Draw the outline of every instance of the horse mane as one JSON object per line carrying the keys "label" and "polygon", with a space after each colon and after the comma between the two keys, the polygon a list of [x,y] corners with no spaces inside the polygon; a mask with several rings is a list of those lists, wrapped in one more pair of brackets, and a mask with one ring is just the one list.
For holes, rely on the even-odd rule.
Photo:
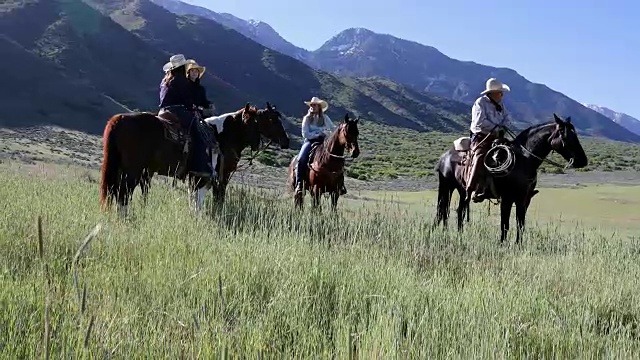
{"label": "horse mane", "polygon": [[545,128],[556,124],[554,120],[550,122],[547,122],[539,124],[533,125],[520,132],[513,141],[514,143],[523,144],[533,136],[537,135],[539,131]]}
{"label": "horse mane", "polygon": [[328,162],[331,157],[331,150],[335,145],[338,140],[341,128],[345,126],[343,122],[342,124],[338,125],[334,131],[330,136],[325,139],[323,143],[319,145],[317,152],[318,156],[318,163],[322,164]]}

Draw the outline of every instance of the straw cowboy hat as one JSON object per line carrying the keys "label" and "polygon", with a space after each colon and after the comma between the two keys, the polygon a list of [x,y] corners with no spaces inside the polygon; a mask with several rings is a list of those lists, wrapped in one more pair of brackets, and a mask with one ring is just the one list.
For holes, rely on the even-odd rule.
{"label": "straw cowboy hat", "polygon": [[509,86],[506,85],[501,82],[495,78],[491,78],[486,81],[486,89],[480,94],[484,95],[490,92],[509,92],[510,90]]}
{"label": "straw cowboy hat", "polygon": [[187,60],[186,71],[188,75],[189,70],[194,69],[200,70],[199,71],[199,78],[203,78],[202,77],[206,70],[206,67],[205,67],[198,65],[196,61],[192,59],[188,59],[190,60]]}
{"label": "straw cowboy hat", "polygon": [[179,67],[187,64],[187,60],[185,59],[184,55],[180,54],[176,54],[176,55],[171,56],[169,62],[164,65],[163,67],[163,71],[166,72],[170,71]]}
{"label": "straw cowboy hat", "polygon": [[322,110],[322,112],[326,112],[327,108],[328,110],[329,105],[326,101],[314,96],[310,101],[306,101],[304,102],[306,105],[310,106],[313,104],[318,104],[321,106]]}

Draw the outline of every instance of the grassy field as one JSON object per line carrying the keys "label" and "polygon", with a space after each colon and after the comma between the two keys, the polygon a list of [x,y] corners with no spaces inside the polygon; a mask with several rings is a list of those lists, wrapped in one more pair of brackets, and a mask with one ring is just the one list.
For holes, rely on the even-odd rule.
{"label": "grassy field", "polygon": [[[73,168],[44,167],[27,170],[17,166],[4,167],[0,173],[0,327],[0,358],[36,358],[48,348],[53,358],[115,357],[120,358],[219,358],[225,356],[284,358],[292,357],[383,358],[548,358],[637,357],[640,353],[640,297],[636,287],[640,272],[638,246],[640,187],[601,186],[572,189],[543,189],[530,206],[531,215],[523,246],[497,244],[496,207],[488,218],[486,205],[473,208],[472,223],[464,234],[430,229],[434,193],[403,193],[353,192],[354,198],[341,203],[337,215],[330,214],[326,203],[321,216],[294,213],[283,191],[260,191],[234,187],[225,208],[196,218],[189,214],[184,192],[154,183],[148,206],[143,208],[137,195],[129,221],[99,212],[97,201],[98,188],[93,173]],[[82,244],[98,223],[101,228],[83,249]],[[37,217],[41,217],[42,235],[38,232]]]}

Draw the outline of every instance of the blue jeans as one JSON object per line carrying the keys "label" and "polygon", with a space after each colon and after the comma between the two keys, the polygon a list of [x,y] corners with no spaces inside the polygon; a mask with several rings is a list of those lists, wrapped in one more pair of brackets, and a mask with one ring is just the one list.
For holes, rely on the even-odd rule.
{"label": "blue jeans", "polygon": [[212,172],[209,165],[209,159],[205,142],[202,135],[200,133],[195,115],[192,111],[189,111],[186,107],[178,106],[173,107],[167,107],[168,110],[179,118],[183,129],[189,129],[189,133],[192,144],[188,162],[189,166],[189,171],[194,172],[211,174]]}
{"label": "blue jeans", "polygon": [[300,183],[303,178],[303,174],[306,174],[308,171],[308,164],[310,153],[312,142],[306,139],[302,145],[298,156],[298,160],[296,168],[296,185],[300,184]]}

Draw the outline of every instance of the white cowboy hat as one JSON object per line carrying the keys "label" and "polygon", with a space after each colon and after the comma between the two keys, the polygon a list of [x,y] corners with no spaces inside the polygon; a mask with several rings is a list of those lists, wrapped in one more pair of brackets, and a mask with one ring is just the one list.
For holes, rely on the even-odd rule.
{"label": "white cowboy hat", "polygon": [[305,101],[304,103],[309,106],[313,104],[317,104],[321,105],[322,110],[324,113],[328,109],[329,105],[326,101],[314,96],[310,101]]}
{"label": "white cowboy hat", "polygon": [[171,56],[169,62],[164,65],[163,67],[163,71],[166,72],[187,64],[187,60],[185,59],[184,55],[180,54],[176,54],[176,55]]}
{"label": "white cowboy hat", "polygon": [[486,94],[490,92],[499,91],[504,92],[508,92],[510,91],[510,87],[505,84],[504,84],[495,78],[491,78],[486,81],[486,89],[481,93],[482,95]]}
{"label": "white cowboy hat", "polygon": [[196,61],[192,59],[188,59],[190,60],[187,60],[186,70],[187,76],[188,74],[190,69],[195,69],[199,70],[199,78],[203,78],[202,77],[206,70],[206,67],[205,67],[198,65]]}

